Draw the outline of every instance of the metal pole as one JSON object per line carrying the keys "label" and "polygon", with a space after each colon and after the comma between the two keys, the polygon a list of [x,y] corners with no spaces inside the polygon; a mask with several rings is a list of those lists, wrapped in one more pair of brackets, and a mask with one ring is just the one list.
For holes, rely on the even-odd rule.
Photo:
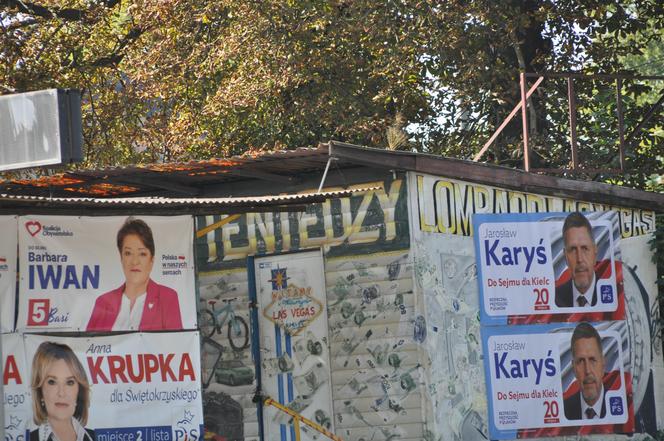
{"label": "metal pole", "polygon": [[293,421],[295,429],[295,441],[300,441],[300,420],[299,416],[297,416],[293,418]]}
{"label": "metal pole", "polygon": [[251,344],[251,351],[254,364],[256,384],[255,395],[255,400],[257,408],[257,415],[259,435],[259,440],[263,440],[267,439],[264,432],[264,420],[263,416],[264,412],[262,393],[262,383],[260,341],[259,335],[257,291],[255,276],[255,256],[248,256],[246,261],[250,306]]}
{"label": "metal pole", "polygon": [[326,177],[328,173],[331,162],[337,158],[330,156],[328,159],[319,187],[317,193],[321,193],[323,187],[325,182]]}
{"label": "metal pole", "polygon": [[625,169],[625,148],[624,125],[624,116],[623,114],[621,93],[622,87],[622,78],[618,78],[616,82],[616,99],[618,120],[619,142],[619,147],[620,169],[623,173]]}
{"label": "metal pole", "polygon": [[523,139],[524,153],[524,168],[527,173],[530,169],[530,153],[528,139],[527,109],[526,86],[526,81],[525,72],[521,72],[520,75],[521,107],[522,113]]}
{"label": "metal pole", "polygon": [[571,76],[567,78],[568,86],[568,111],[569,115],[570,137],[571,148],[572,164],[572,170],[577,170],[578,166],[577,135],[576,128],[577,121],[576,116],[576,102],[573,79]]}
{"label": "metal pole", "polygon": [[[473,158],[473,161],[478,161],[480,158],[499,135],[505,127],[512,119],[515,116],[522,105],[521,100],[513,109],[511,112],[490,138],[485,144],[478,154]],[[529,98],[541,83],[544,79],[544,77],[539,77],[535,83],[528,91],[525,98]]]}

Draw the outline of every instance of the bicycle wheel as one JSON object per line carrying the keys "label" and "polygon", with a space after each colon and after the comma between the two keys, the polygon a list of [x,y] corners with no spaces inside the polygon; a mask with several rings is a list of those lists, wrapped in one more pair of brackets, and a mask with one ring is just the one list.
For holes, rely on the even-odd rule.
{"label": "bicycle wheel", "polygon": [[213,313],[208,310],[204,310],[199,312],[198,319],[198,323],[201,334],[207,337],[210,337],[214,334],[216,326],[216,321]]}
{"label": "bicycle wheel", "polygon": [[235,316],[229,321],[228,328],[228,337],[230,345],[233,349],[238,350],[245,349],[249,344],[249,337],[248,326],[246,322],[243,318],[239,316]]}

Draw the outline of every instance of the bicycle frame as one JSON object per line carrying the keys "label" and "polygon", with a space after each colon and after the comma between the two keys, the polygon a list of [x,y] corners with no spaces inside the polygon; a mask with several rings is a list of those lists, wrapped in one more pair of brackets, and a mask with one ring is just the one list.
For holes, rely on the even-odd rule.
{"label": "bicycle frame", "polygon": [[211,304],[212,310],[208,309],[212,313],[215,320],[217,330],[220,331],[229,319],[232,320],[233,317],[235,317],[234,308],[233,310],[231,303],[230,299],[224,306],[218,309],[216,307],[216,301]]}

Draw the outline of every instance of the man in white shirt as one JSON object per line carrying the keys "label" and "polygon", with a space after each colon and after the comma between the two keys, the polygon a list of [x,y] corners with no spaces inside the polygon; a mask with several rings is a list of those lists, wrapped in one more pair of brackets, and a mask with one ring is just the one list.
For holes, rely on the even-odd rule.
{"label": "man in white shirt", "polygon": [[564,407],[565,415],[568,420],[585,419],[596,419],[603,418],[606,414],[605,397],[606,389],[603,383],[605,362],[600,335],[591,324],[582,321],[574,330],[571,341],[572,365],[580,391],[564,400]]}
{"label": "man in white shirt", "polygon": [[595,264],[596,266],[597,249],[592,232],[592,228],[587,218],[579,212],[574,212],[566,217],[563,227],[564,253],[571,279],[565,283],[555,288],[555,302],[558,307],[586,307],[595,306],[597,302]]}

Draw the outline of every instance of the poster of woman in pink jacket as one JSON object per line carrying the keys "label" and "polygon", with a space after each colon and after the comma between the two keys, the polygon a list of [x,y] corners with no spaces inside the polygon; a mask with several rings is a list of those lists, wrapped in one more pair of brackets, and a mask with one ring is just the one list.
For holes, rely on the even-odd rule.
{"label": "poster of woman in pink jacket", "polygon": [[177,291],[155,282],[150,277],[154,263],[155,245],[151,228],[142,220],[130,217],[124,223],[117,234],[117,246],[125,279],[122,285],[97,297],[86,331],[95,331],[137,330],[141,331],[162,330],[179,330],[183,328]]}

